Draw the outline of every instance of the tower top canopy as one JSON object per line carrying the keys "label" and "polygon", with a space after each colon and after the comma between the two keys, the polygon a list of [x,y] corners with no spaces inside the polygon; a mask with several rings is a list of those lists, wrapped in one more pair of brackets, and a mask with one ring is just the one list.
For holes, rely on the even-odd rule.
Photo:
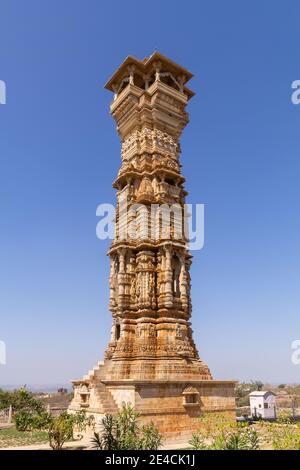
{"label": "tower top canopy", "polygon": [[149,57],[147,57],[142,60],[139,60],[132,56],[128,56],[105,85],[105,88],[115,93],[119,93],[129,83],[133,84],[141,88],[147,89],[158,78],[173,88],[186,95],[189,100],[195,93],[184,85],[193,77],[193,74],[185,68],[158,52],[156,51]]}

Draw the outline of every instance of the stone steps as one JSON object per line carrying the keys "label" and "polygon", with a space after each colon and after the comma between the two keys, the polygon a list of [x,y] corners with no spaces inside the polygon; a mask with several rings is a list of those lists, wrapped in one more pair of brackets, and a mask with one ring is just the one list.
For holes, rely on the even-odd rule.
{"label": "stone steps", "polygon": [[101,372],[104,366],[104,361],[99,361],[96,366],[95,366],[88,372],[89,373],[82,378],[85,380],[93,380],[97,378],[101,379],[100,378]]}
{"label": "stone steps", "polygon": [[103,413],[108,414],[112,414],[116,412],[118,408],[116,403],[111,394],[103,383],[99,382],[96,386],[95,391],[99,400],[99,403],[101,403],[101,405]]}

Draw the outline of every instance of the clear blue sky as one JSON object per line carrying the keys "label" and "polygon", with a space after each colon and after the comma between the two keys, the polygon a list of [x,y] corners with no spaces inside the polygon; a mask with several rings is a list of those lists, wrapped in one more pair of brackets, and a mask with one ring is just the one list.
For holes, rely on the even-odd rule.
{"label": "clear blue sky", "polygon": [[108,243],[96,239],[96,206],[102,202],[115,202],[115,196],[111,184],[120,166],[120,145],[108,110],[112,95],[102,86],[128,54],[143,58],[156,49],[191,70],[195,76],[190,86],[197,93],[189,105],[190,121],[182,140],[182,160],[190,203],[205,203],[205,248],[195,254],[192,270],[194,335],[202,358],[207,362],[216,378],[258,379],[275,382],[299,382],[300,366],[292,365],[290,343],[300,337],[300,287],[299,152],[300,106],[291,105],[291,82],[300,78],[299,46],[300,42],[300,2],[246,1],[123,1],[103,2],[99,0],[0,0],[0,79],[7,83],[7,104],[0,107],[0,316],[0,337],[7,345],[7,366],[0,366],[0,383],[57,383],[80,377],[102,358],[109,336],[111,318],[108,308]]}

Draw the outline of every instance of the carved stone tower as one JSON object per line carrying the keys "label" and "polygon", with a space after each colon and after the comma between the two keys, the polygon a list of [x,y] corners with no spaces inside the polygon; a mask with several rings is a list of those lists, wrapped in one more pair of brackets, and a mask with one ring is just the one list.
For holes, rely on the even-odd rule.
{"label": "carved stone tower", "polygon": [[74,381],[75,395],[70,410],[86,408],[89,412],[100,416],[108,412],[114,412],[125,402],[131,402],[140,412],[142,421],[155,421],[163,433],[186,433],[192,432],[196,417],[204,410],[232,411],[234,407],[234,381],[214,381],[207,366],[199,357],[193,340],[190,319],[191,314],[190,275],[191,256],[187,248],[184,218],[184,208],[186,193],[180,169],[180,136],[188,121],[188,115],[185,109],[188,101],[195,94],[185,86],[192,76],[191,72],[156,52],[142,61],[129,56],[105,86],[115,94],[111,106],[111,113],[116,122],[122,146],[122,164],[114,185],[117,191],[116,224],[115,238],[109,251],[110,263],[110,309],[112,313],[111,339],[105,354],[105,361],[99,364],[82,380]]}

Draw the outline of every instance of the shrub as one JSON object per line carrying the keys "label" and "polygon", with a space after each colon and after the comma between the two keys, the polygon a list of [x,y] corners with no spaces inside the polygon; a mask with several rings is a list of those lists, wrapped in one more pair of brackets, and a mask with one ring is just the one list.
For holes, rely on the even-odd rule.
{"label": "shrub", "polygon": [[247,407],[251,404],[250,403],[249,395],[245,395],[247,396],[241,397],[236,399],[236,403],[238,407]]}
{"label": "shrub", "polygon": [[[83,410],[80,411],[75,413],[71,415],[67,415],[70,417],[68,418],[72,420],[73,427],[73,431],[77,432],[81,438],[83,437],[83,433],[84,433],[87,427],[95,428],[94,427],[94,416],[92,415],[88,417],[86,416],[86,412]],[[74,438],[74,436],[71,437]]]}
{"label": "shrub", "polygon": [[118,450],[130,450],[134,449],[138,447],[137,434],[138,434],[137,419],[139,415],[130,405],[126,405],[128,406],[123,406],[117,415],[115,429],[116,427],[116,438]]}
{"label": "shrub", "polygon": [[193,449],[198,450],[255,450],[259,449],[259,444],[258,435],[256,431],[248,426],[248,423],[237,423],[230,420],[223,414],[206,415],[200,419],[199,432],[193,435],[191,440],[189,442]]}
{"label": "shrub", "polygon": [[42,411],[44,412],[39,413],[34,416],[33,425],[33,429],[38,430],[47,430],[51,424],[52,420],[52,416],[50,413],[46,412]]}
{"label": "shrub", "polygon": [[220,449],[223,450],[259,450],[259,442],[258,435],[255,429],[243,427],[236,430],[237,431],[232,431],[225,435]]}
{"label": "shrub", "polygon": [[274,428],[272,431],[272,444],[274,450],[300,450],[300,433],[298,429],[293,429],[289,426],[284,426],[280,428]]}
{"label": "shrub", "polygon": [[[111,415],[105,415],[102,421],[103,431],[101,436],[95,432],[95,439],[98,439],[93,441],[97,448],[102,449],[113,450],[117,450],[120,446],[119,441],[118,443],[119,436],[116,419]],[[97,446],[98,445],[96,444],[101,444]]]}
{"label": "shrub", "polygon": [[92,447],[95,449],[100,450],[105,450],[105,449],[102,436],[100,436],[100,433],[96,432],[94,432],[94,436],[91,440]]}
{"label": "shrub", "polygon": [[18,431],[27,431],[32,429],[34,418],[33,413],[29,411],[23,410],[15,414],[14,417],[15,424]]}
{"label": "shrub", "polygon": [[300,450],[300,424],[293,424],[289,416],[285,413],[281,412],[278,417],[277,422],[267,423],[266,422],[264,426],[267,431],[268,435],[268,441],[271,442],[272,446],[274,450]]}
{"label": "shrub", "polygon": [[22,431],[43,430],[48,429],[51,422],[52,416],[48,413],[43,411],[39,413],[34,412],[25,410],[21,410],[14,415],[14,420],[16,427],[17,431]]}
{"label": "shrub", "polygon": [[58,416],[51,416],[50,425],[49,424],[48,434],[50,447],[54,450],[61,450],[65,442],[74,438],[73,434],[74,430],[81,432],[83,432],[87,426],[93,426],[93,417],[86,417],[85,411],[82,411],[74,414],[68,414],[67,412],[63,412]]}
{"label": "shrub", "polygon": [[14,416],[17,431],[23,431],[44,430],[48,431],[49,442],[52,449],[55,450],[60,450],[65,442],[74,438],[73,434],[74,430],[80,433],[84,431],[87,426],[93,426],[93,417],[86,417],[85,412],[83,411],[71,415],[66,412],[61,413],[59,416],[54,416],[44,411],[39,412],[24,410],[20,410]]}
{"label": "shrub", "polygon": [[101,433],[94,433],[94,437],[92,441],[94,448],[101,450],[157,450],[160,446],[162,442],[162,437],[153,423],[144,426],[140,429],[138,426],[137,421],[139,414],[129,405],[124,405],[116,416],[108,415],[105,416],[102,421],[102,427],[103,429]]}
{"label": "shrub", "polygon": [[203,436],[199,433],[194,433],[196,434],[193,434],[191,439],[189,442],[189,443],[194,450],[207,450],[208,447]]}
{"label": "shrub", "polygon": [[66,411],[56,417],[52,417],[52,422],[51,422],[48,434],[49,436],[49,441],[50,447],[54,450],[61,450],[64,444],[67,440],[71,440],[73,437],[73,422],[72,415],[68,415]]}
{"label": "shrub", "polygon": [[162,436],[152,422],[151,423],[142,427],[142,433],[141,431],[142,436],[140,440],[140,449],[143,450],[158,450],[162,443]]}

